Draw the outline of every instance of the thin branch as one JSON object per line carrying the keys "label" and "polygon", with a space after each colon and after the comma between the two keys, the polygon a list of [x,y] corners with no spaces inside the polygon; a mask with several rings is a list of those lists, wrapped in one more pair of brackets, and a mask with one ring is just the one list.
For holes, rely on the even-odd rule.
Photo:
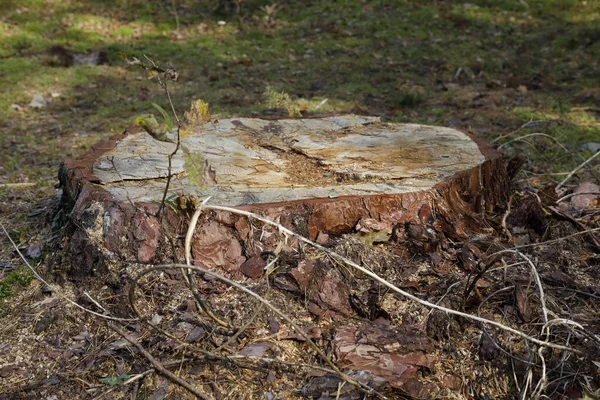
{"label": "thin branch", "polygon": [[106,309],[102,306],[86,291],[83,291],[84,295],[101,310],[106,314],[107,313],[108,313]]}
{"label": "thin branch", "polygon": [[548,321],[548,310],[546,306],[545,296],[540,277],[535,266],[528,256],[525,255],[517,250],[511,249],[503,250],[499,252],[495,253],[496,254],[510,253],[515,254],[519,256],[525,260],[529,264],[533,276],[540,293],[540,301],[544,318],[544,321],[547,325]]}
{"label": "thin branch", "polygon": [[200,354],[210,360],[215,360],[227,363],[235,367],[257,370],[255,367],[240,364],[230,358],[231,357],[220,356],[212,352],[208,351],[193,344],[182,341],[181,339],[166,331],[144,318],[135,304],[135,288],[140,285],[138,280],[147,273],[152,271],[147,271],[143,274],[138,275],[136,279],[134,279],[132,284],[129,289],[129,299],[131,308],[139,318],[139,320],[145,323],[158,333],[170,339],[174,342],[196,353]]}
{"label": "thin branch", "polygon": [[20,189],[33,187],[37,185],[37,183],[29,182],[24,182],[22,183],[8,183],[0,184],[0,189],[8,188],[9,189]]}
{"label": "thin branch", "polygon": [[[272,311],[278,315],[291,326],[304,338],[306,342],[329,366],[343,380],[357,387],[362,389],[368,394],[377,394],[375,390],[361,383],[350,377],[340,370],[333,362],[293,320],[263,297],[242,285],[219,274],[201,267],[182,264],[164,264],[150,267],[140,272],[134,280],[135,285],[143,276],[155,271],[167,270],[175,268],[193,270],[220,280],[231,286],[232,286],[253,297]],[[133,284],[130,290],[130,298],[135,288]],[[378,394],[381,399],[386,397]]]}
{"label": "thin branch", "polygon": [[[230,328],[229,324],[218,317],[204,300],[197,289],[194,278],[191,273],[191,269],[183,272],[184,277],[196,301],[198,308],[205,313],[218,324],[225,327]],[[191,243],[199,217],[202,211],[202,207],[207,203],[210,198],[209,195],[198,207],[193,215],[188,227],[185,238],[184,247],[186,265],[191,265]]]}
{"label": "thin branch", "polygon": [[594,233],[587,231],[586,227],[586,226],[570,215],[566,213],[561,211],[557,208],[549,205],[548,209],[557,216],[561,218],[565,219],[574,225],[581,231],[586,231],[597,250],[600,250],[600,241],[596,237]]}
{"label": "thin branch", "polygon": [[509,241],[513,242],[513,238],[511,233],[507,226],[507,219],[511,212],[511,207],[514,196],[514,194],[511,194],[508,201],[507,205],[507,209],[502,219],[501,225],[509,240]]}
{"label": "thin branch", "polygon": [[528,125],[533,123],[544,122],[549,123],[549,121],[538,120],[534,121],[532,116],[528,122],[522,125],[517,129],[507,134],[500,136],[490,142],[494,143],[500,140],[508,137],[518,132],[522,129],[527,128]]}
{"label": "thin branch", "polygon": [[[167,180],[160,205],[155,217],[159,218],[165,206],[166,199],[172,178],[172,159],[180,149],[181,143],[181,137],[180,132],[181,122],[177,114],[169,91],[167,82],[170,81],[176,82],[179,76],[178,72],[172,69],[163,69],[151,58],[144,54],[143,56],[149,63],[145,63],[134,57],[130,61],[126,56],[122,55],[127,64],[132,65],[138,65],[147,72],[152,71],[156,73],[156,75],[149,78],[150,79],[156,77],[160,86],[164,91],[167,98],[173,114],[177,123],[177,135],[176,146],[173,152],[168,157]],[[178,27],[178,18],[176,13],[177,25]],[[174,1],[172,6],[175,6]],[[174,10],[176,14],[175,7]]]}
{"label": "thin branch", "polygon": [[171,3],[176,24],[176,32],[179,32],[180,26],[179,19],[175,2],[175,0],[171,0]]}
{"label": "thin branch", "polygon": [[592,192],[576,192],[568,194],[562,197],[557,200],[556,201],[557,204],[562,202],[572,197],[573,197],[581,195],[600,195],[600,192],[596,191]]}
{"label": "thin branch", "polygon": [[[288,229],[282,225],[256,214],[230,207],[207,205],[203,209],[224,211],[253,218],[278,228],[281,233],[289,235],[322,251],[334,258],[360,271],[364,274],[372,278],[397,293],[428,308],[432,308],[465,318],[494,326],[519,336],[533,343],[540,345],[581,354],[581,351],[573,348],[537,339],[515,329],[492,320],[474,316],[463,312],[440,306],[417,297],[399,288],[376,274],[348,259]],[[209,273],[214,275],[214,273],[209,271]]]}
{"label": "thin branch", "polygon": [[502,149],[505,146],[516,141],[521,141],[529,137],[534,137],[539,136],[546,137],[552,140],[561,147],[564,151],[569,152],[567,148],[563,145],[555,138],[550,135],[542,133],[531,133],[511,140],[503,144],[498,147],[498,150]]}
{"label": "thin branch", "polygon": [[204,400],[212,400],[212,397],[206,395],[199,391],[184,380],[169,371],[158,361],[139,343],[135,340],[131,338],[128,334],[113,323],[108,323],[108,327],[119,335],[124,339],[137,348],[140,353],[153,365],[157,373],[163,376],[172,382],[184,388],[197,397]]}
{"label": "thin branch", "polygon": [[[600,231],[600,227],[578,232],[559,238],[541,242],[527,244],[513,247],[507,250],[514,250],[538,246],[547,245],[563,241],[570,238],[586,234],[593,232]],[[490,255],[489,257],[499,254],[505,250],[501,250]]]}
{"label": "thin branch", "polygon": [[172,178],[173,174],[172,173],[172,159],[176,154],[179,150],[181,141],[180,140],[180,127],[178,124],[177,129],[177,137],[176,146],[174,150],[168,157],[167,181],[165,186],[159,208],[155,216],[158,218],[160,217],[161,213],[164,208],[168,192]]}
{"label": "thin branch", "polygon": [[53,290],[58,296],[80,309],[95,316],[106,319],[114,321],[129,322],[133,322],[139,320],[136,318],[120,318],[102,314],[96,312],[92,310],[82,306],[65,295],[59,290],[55,287],[49,283],[43,278],[39,274],[29,263],[10,236],[8,232],[2,223],[0,223],[0,226],[13,247],[28,268],[34,275],[38,280]]}
{"label": "thin branch", "polygon": [[555,190],[558,194],[559,189],[579,170],[589,163],[590,162],[595,158],[599,156],[600,156],[600,151],[598,151],[590,157],[579,165],[573,170],[556,186]]}
{"label": "thin branch", "polygon": [[[120,386],[125,386],[133,382],[137,382],[138,380],[142,379],[146,376],[155,371],[154,369],[150,369],[142,373],[136,374],[120,384]],[[93,400],[98,400],[107,395],[113,391],[118,387],[114,386],[97,396],[92,399]]]}
{"label": "thin branch", "polygon": [[374,273],[352,261],[312,241],[286,228],[286,227],[260,215],[230,207],[206,205],[204,209],[208,210],[225,211],[253,218],[278,228],[281,233],[286,234],[307,244],[356,269],[397,293],[405,297],[426,307],[431,308],[461,317],[493,326],[512,333],[540,346],[545,346],[561,350],[564,350],[580,354],[582,352],[573,348],[537,339],[515,329],[497,322],[441,306],[419,298],[401,289]]}

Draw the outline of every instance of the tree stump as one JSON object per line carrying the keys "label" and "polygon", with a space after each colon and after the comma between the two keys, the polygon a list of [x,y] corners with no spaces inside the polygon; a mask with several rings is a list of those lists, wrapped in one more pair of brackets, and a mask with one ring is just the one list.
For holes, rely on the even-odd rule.
{"label": "tree stump", "polygon": [[[181,142],[187,152],[201,155],[204,161],[203,174],[205,187],[199,188],[189,183],[189,174],[184,167],[184,153],[180,150],[172,160],[172,176],[168,205],[160,218],[155,217],[166,185],[168,157],[176,145],[157,141],[138,128],[99,144],[79,159],[64,162],[60,171],[64,210],[75,223],[70,243],[73,272],[84,275],[110,267],[112,261],[150,263],[181,261],[183,239],[195,199],[211,196],[210,203],[231,206],[254,212],[278,221],[286,227],[323,244],[335,236],[355,231],[382,232],[398,241],[407,235],[434,235],[440,240],[458,240],[486,228],[482,216],[505,202],[508,190],[506,172],[500,154],[472,136],[454,129],[422,125],[385,123],[374,117],[347,115],[322,118],[270,120],[235,118],[206,123]],[[279,239],[246,218],[222,212],[206,212],[198,224],[192,250],[194,259],[205,266],[221,268],[236,275],[243,263],[260,252],[277,246]]]}

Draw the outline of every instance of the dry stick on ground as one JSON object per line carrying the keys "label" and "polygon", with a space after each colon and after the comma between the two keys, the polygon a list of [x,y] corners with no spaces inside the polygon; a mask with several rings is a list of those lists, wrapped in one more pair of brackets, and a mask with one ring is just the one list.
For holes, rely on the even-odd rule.
{"label": "dry stick on ground", "polygon": [[[204,300],[197,289],[194,278],[191,273],[191,270],[186,271],[181,271],[190,288],[195,299],[199,309],[206,313],[213,320],[220,325],[225,327],[230,328],[229,324],[221,319],[213,312],[208,304]],[[199,205],[191,220],[186,233],[184,245],[185,259],[187,265],[191,265],[191,244],[197,223],[203,207],[211,197],[208,197]]]}
{"label": "dry stick on ground", "polygon": [[518,141],[524,141],[525,138],[540,136],[549,138],[552,140],[561,147],[564,151],[569,152],[567,148],[563,145],[555,138],[550,135],[542,133],[531,133],[511,140],[503,144],[498,147],[498,150],[500,150],[505,146],[511,143]]}
{"label": "dry stick on ground", "polygon": [[3,183],[5,184],[0,184],[0,189],[6,188],[11,189],[20,189],[29,188],[33,187],[37,185],[37,183]]}
{"label": "dry stick on ground", "polygon": [[[586,234],[593,232],[600,231],[600,228],[595,228],[582,231],[559,238],[541,242],[528,244],[517,246],[510,248],[512,250],[517,250],[525,248],[538,246],[547,245],[560,242],[570,238]],[[505,250],[502,250],[491,254],[489,257],[499,254]]]}
{"label": "dry stick on ground", "polygon": [[548,310],[546,304],[545,296],[540,277],[535,266],[529,257],[525,255],[517,250],[511,249],[503,250],[494,254],[501,254],[508,253],[515,254],[519,256],[525,260],[529,265],[531,269],[531,272],[534,277],[537,286],[540,293],[540,301],[544,318],[545,325],[549,322],[548,317]]}
{"label": "dry stick on ground", "polygon": [[256,368],[246,365],[241,365],[226,356],[220,356],[214,353],[189,343],[185,342],[168,332],[162,329],[145,318],[135,304],[135,288],[140,285],[139,280],[148,273],[156,269],[142,271],[137,277],[133,279],[132,284],[129,289],[129,299],[130,305],[135,314],[138,316],[139,320],[147,324],[158,333],[172,340],[176,343],[191,350],[192,351],[200,354],[210,360],[216,360],[229,363],[236,367],[257,370]]}
{"label": "dry stick on ground", "polygon": [[[160,328],[155,325],[149,324],[151,328],[185,348],[205,356],[210,360],[216,360],[228,363],[235,367],[266,373],[264,369],[245,364],[239,364],[236,360],[248,360],[271,364],[278,364],[289,367],[301,367],[320,371],[333,374],[338,374],[334,370],[317,365],[303,363],[291,362],[265,357],[261,357],[237,354],[225,356],[220,356],[206,350],[200,348],[191,343],[185,342]],[[144,321],[144,319],[134,305],[133,307],[141,320]],[[167,369],[171,363],[165,363],[164,365]],[[180,360],[175,362],[179,364]]]}
{"label": "dry stick on ground", "polygon": [[[515,360],[520,362],[524,365],[528,365],[528,372],[532,366],[539,367],[541,366],[531,363],[531,360],[527,360],[516,356],[511,353],[500,346],[494,338],[494,336],[488,332],[487,328],[482,324],[483,335],[486,335],[489,339],[499,351],[507,356],[511,362],[514,382],[517,389],[520,393],[523,393],[519,385],[518,379],[514,367],[514,362]],[[495,296],[499,293],[514,290],[515,286],[508,286],[499,289],[490,294],[485,298],[481,302],[478,306],[477,311],[477,315],[480,317],[483,305],[487,303],[491,298]],[[544,347],[539,347],[542,349]]]}
{"label": "dry stick on ground", "polygon": [[557,204],[562,202],[572,197],[578,196],[581,195],[600,195],[600,192],[598,191],[595,191],[591,192],[576,192],[568,194],[562,197],[557,200],[556,201]]}
{"label": "dry stick on ground", "polygon": [[544,122],[549,123],[548,121],[538,120],[534,121],[532,117],[528,122],[522,125],[517,129],[507,134],[503,135],[502,135],[491,141],[491,143],[494,143],[500,140],[508,137],[518,132],[522,129],[527,128],[528,125],[534,123]]}
{"label": "dry stick on ground", "polygon": [[[255,370],[261,372],[265,372],[258,368],[248,365],[240,364],[235,360],[251,360],[269,363],[274,363],[289,366],[308,368],[334,374],[338,373],[334,370],[315,365],[302,363],[293,363],[275,359],[243,355],[238,355],[220,356],[198,347],[193,344],[185,342],[155,325],[148,323],[148,325],[160,334],[165,336],[182,346],[194,352],[197,352],[209,359],[222,361],[229,363],[234,366],[239,368]],[[130,305],[141,321],[147,322],[135,305],[135,300],[134,291],[136,286],[139,285],[138,281],[142,276],[151,271],[145,271],[137,276],[134,280],[129,292]],[[372,392],[382,398],[384,397],[374,391]],[[182,265],[177,268],[183,268]],[[261,307],[264,305],[261,302]],[[364,386],[365,388],[369,389],[368,387]],[[194,266],[192,269],[196,269]]]}
{"label": "dry stick on ground", "polygon": [[488,271],[496,262],[496,258],[495,258],[488,262],[473,279],[472,282],[469,275],[467,279],[467,284],[463,293],[463,303],[467,303],[466,302],[470,294],[475,288],[477,283]]}
{"label": "dry stick on ground", "polygon": [[589,163],[590,162],[595,158],[599,156],[600,156],[600,151],[598,151],[590,157],[579,165],[573,170],[556,186],[555,190],[558,194],[559,189],[579,170]]}
{"label": "dry stick on ground", "polygon": [[[545,324],[541,331],[542,335],[549,323],[548,316],[548,310],[546,306],[546,301],[544,292],[540,277],[535,266],[529,257],[528,257],[517,250],[509,250],[500,251],[499,254],[508,253],[516,254],[525,260],[529,265],[533,276],[540,293],[540,301]],[[542,353],[544,347],[539,347],[537,354],[541,361],[542,367],[542,375],[532,393],[534,398],[539,398],[547,383],[546,368],[545,360]],[[546,336],[549,339],[549,329]]]}
{"label": "dry stick on ground", "polygon": [[263,297],[242,285],[210,270],[201,267],[182,264],[164,264],[153,266],[141,271],[134,279],[134,283],[130,290],[130,300],[133,306],[133,293],[138,281],[144,276],[154,271],[174,269],[184,269],[193,270],[220,280],[236,288],[253,297],[279,316],[297,331],[305,340],[309,345],[331,368],[343,380],[363,390],[368,394],[373,394],[383,399],[387,398],[372,388],[365,385],[348,376],[339,369],[324,352],[321,348],[319,348],[301,328],[289,317]]}
{"label": "dry stick on ground", "polygon": [[440,306],[417,297],[401,289],[367,269],[352,261],[286,228],[282,225],[256,214],[230,207],[210,205],[206,205],[202,208],[209,210],[224,211],[253,218],[278,228],[281,233],[286,234],[306,243],[340,261],[360,271],[370,277],[397,293],[426,307],[432,308],[475,321],[495,326],[501,329],[517,335],[531,342],[539,345],[572,352],[582,354],[579,350],[569,347],[545,341],[535,338],[515,329],[491,320],[471,315],[463,312]]}
{"label": "dry stick on ground", "polygon": [[108,327],[137,348],[140,353],[153,365],[157,373],[163,376],[172,382],[184,388],[199,398],[206,400],[212,400],[212,397],[206,395],[200,392],[186,381],[180,378],[168,370],[159,362],[139,343],[135,339],[130,338],[128,334],[113,323],[108,323]]}
{"label": "dry stick on ground", "polygon": [[228,346],[236,341],[238,337],[242,335],[251,324],[255,321],[258,316],[263,310],[264,306],[261,302],[256,308],[253,313],[250,317],[245,324],[238,328],[238,330],[224,343],[217,347],[214,351],[216,352],[228,347]]}
{"label": "dry stick on ground", "polygon": [[508,240],[512,242],[513,240],[512,233],[511,235],[510,231],[507,226],[507,219],[511,212],[511,205],[515,194],[511,194],[507,203],[507,208],[505,213],[503,216],[501,224],[502,227],[507,236]]}
{"label": "dry stick on ground", "polygon": [[86,312],[98,317],[114,321],[129,322],[134,322],[139,320],[136,318],[120,318],[98,313],[94,311],[82,306],[64,294],[56,287],[47,282],[29,263],[10,236],[3,224],[0,223],[0,226],[13,247],[28,268],[34,275],[37,279],[48,287],[60,297],[78,308]]}
{"label": "dry stick on ground", "polygon": [[[139,380],[152,373],[156,371],[153,369],[149,369],[142,373],[137,374],[131,377],[120,384],[118,385],[121,386],[125,386],[133,382],[137,382]],[[98,400],[107,395],[113,391],[118,387],[114,386],[100,394],[92,399],[93,400]]]}
{"label": "dry stick on ground", "polygon": [[[561,211],[555,207],[549,206],[548,208],[552,213],[561,218],[565,219],[574,225],[575,227],[581,231],[586,231],[586,227],[580,222],[576,219],[570,215],[566,213]],[[600,242],[593,232],[587,231],[588,235],[591,240],[595,246],[597,250],[600,250]]]}

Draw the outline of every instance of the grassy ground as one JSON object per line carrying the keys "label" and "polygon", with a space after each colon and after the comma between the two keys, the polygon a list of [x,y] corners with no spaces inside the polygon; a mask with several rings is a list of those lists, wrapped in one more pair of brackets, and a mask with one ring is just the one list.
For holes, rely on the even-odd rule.
{"label": "grassy ground", "polygon": [[[283,115],[282,111],[265,108],[262,95],[268,85],[287,92],[304,114],[355,113],[378,115],[387,120],[443,125],[467,129],[499,143],[533,132],[546,133],[564,144],[566,151],[544,135],[512,143],[507,150],[523,152],[530,161],[527,175],[568,171],[592,153],[581,149],[581,144],[600,140],[600,3],[595,1],[553,0],[504,1],[474,0],[468,3],[449,1],[295,1],[276,3],[258,0],[236,1],[178,0],[172,2],[121,0],[115,2],[18,0],[0,4],[0,130],[0,184],[33,183],[33,188],[0,187],[0,219],[11,231],[11,235],[23,249],[42,242],[39,210],[55,193],[56,171],[62,159],[79,156],[97,141],[130,126],[137,115],[152,111],[151,102],[167,106],[161,87],[147,80],[144,71],[126,65],[118,53],[140,57],[145,54],[180,73],[180,80],[171,87],[175,105],[181,113],[197,97],[209,102],[213,113],[225,115]],[[53,67],[47,50],[56,45],[78,52],[106,50],[109,64]],[[17,276],[2,281],[0,297],[7,296],[13,283],[28,283],[27,275],[17,271]],[[52,100],[45,109],[31,109],[28,105],[35,93]],[[3,237],[2,260],[14,257]],[[503,138],[529,121],[529,126]],[[1,265],[13,267],[8,260]]]}

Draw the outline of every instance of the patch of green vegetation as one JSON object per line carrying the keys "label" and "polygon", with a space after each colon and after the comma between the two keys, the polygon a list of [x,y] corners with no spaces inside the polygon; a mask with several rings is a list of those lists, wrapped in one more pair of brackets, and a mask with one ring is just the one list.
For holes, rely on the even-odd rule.
{"label": "patch of green vegetation", "polygon": [[0,278],[0,300],[5,300],[9,298],[13,295],[13,289],[17,286],[23,288],[27,287],[31,282],[35,278],[33,274],[30,270],[25,267],[19,268],[7,273],[4,277]]}
{"label": "patch of green vegetation", "polygon": [[117,37],[130,37],[134,36],[135,32],[135,31],[132,27],[128,26],[120,26],[113,34]]}
{"label": "patch of green vegetation", "polygon": [[529,120],[548,120],[553,116],[542,112],[535,108],[531,107],[526,107],[518,106],[520,107],[515,107],[510,111],[517,120],[525,122]]}
{"label": "patch of green vegetation", "polygon": [[392,102],[402,107],[414,107],[423,103],[427,100],[423,93],[413,92],[405,92],[393,97]]}
{"label": "patch of green vegetation", "polygon": [[[583,145],[590,142],[597,141],[600,136],[600,130],[597,126],[586,126],[568,122],[558,117],[553,118],[533,112],[532,115],[541,119],[531,119],[530,127],[526,127],[513,134],[500,142],[502,147],[503,142],[511,146],[503,149],[512,152],[516,152],[526,157],[531,168],[535,169],[537,173],[565,173],[571,171],[588,157],[592,155],[590,151],[582,150]],[[600,174],[596,174],[595,179],[600,178]],[[587,178],[594,178],[593,175]]]}
{"label": "patch of green vegetation", "polygon": [[[0,45],[0,85],[4,92],[0,100],[0,122],[10,127],[0,136],[0,144],[12,154],[6,163],[9,181],[46,177],[66,155],[78,155],[99,139],[131,125],[135,116],[152,111],[152,102],[163,104],[164,92],[150,84],[142,72],[126,66],[117,53],[139,56],[144,54],[181,73],[179,82],[171,86],[174,104],[178,110],[186,110],[191,100],[200,97],[210,103],[213,111],[225,115],[263,113],[262,93],[267,85],[284,89],[303,114],[369,112],[390,120],[436,124],[459,120],[470,126],[468,115],[475,115],[478,122],[503,120],[503,124],[490,124],[492,132],[501,135],[531,119],[558,119],[595,129],[600,125],[594,113],[571,111],[583,105],[573,100],[579,91],[600,86],[600,76],[592,72],[598,69],[600,42],[595,41],[600,15],[600,3],[544,0],[513,1],[475,0],[468,3],[390,1],[283,2],[270,12],[266,7],[274,4],[260,0],[241,1],[240,9],[204,0],[175,2],[179,23],[178,32],[172,5],[156,1],[128,0],[105,2],[27,0],[22,2],[6,1],[0,7],[4,13],[0,31],[5,38]],[[62,68],[45,65],[43,53],[55,44],[73,51],[107,50],[110,64]],[[27,106],[36,92],[49,97],[52,92],[61,93],[43,110],[30,110]],[[464,98],[500,91],[509,102],[501,105],[494,100],[477,104]],[[526,95],[506,89],[527,87]],[[455,92],[464,97],[460,102],[454,98]],[[23,108],[20,112],[11,107],[12,103]],[[448,91],[436,89],[447,84]],[[328,102],[316,108],[324,98]]]}

